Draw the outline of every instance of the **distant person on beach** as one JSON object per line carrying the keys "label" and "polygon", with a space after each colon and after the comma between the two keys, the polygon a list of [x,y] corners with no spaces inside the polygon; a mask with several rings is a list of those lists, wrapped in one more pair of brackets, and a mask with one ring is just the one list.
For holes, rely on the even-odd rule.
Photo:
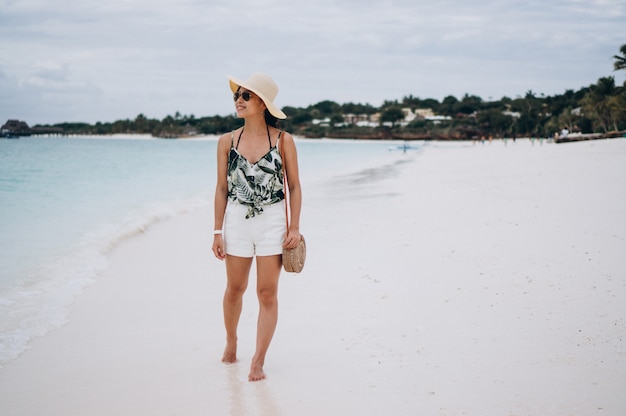
{"label": "distant person on beach", "polygon": [[[254,73],[245,82],[228,76],[234,100],[237,116],[244,119],[244,126],[220,137],[217,147],[217,180],[215,196],[215,212],[213,252],[218,259],[225,260],[227,285],[223,301],[224,319],[226,331],[226,345],[222,361],[226,363],[234,363],[237,359],[237,328],[242,309],[242,299],[247,286],[253,259],[256,255],[257,285],[257,295],[260,307],[257,325],[256,350],[252,359],[249,380],[256,381],[266,378],[263,368],[266,355],[277,324],[278,310],[277,294],[279,277],[282,267],[282,248],[295,248],[300,240],[299,224],[302,198],[298,170],[297,150],[292,135],[278,128],[278,120],[287,117],[273,102],[278,92],[277,84],[267,75]],[[285,198],[282,167],[286,166],[290,196],[291,219],[288,231],[286,227]]]}

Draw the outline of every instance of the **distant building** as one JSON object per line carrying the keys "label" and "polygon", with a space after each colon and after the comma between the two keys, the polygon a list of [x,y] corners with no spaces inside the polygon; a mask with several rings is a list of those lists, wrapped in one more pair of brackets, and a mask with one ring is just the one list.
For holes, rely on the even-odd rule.
{"label": "distant building", "polygon": [[415,114],[416,118],[424,119],[428,119],[435,116],[435,115],[432,109],[428,108],[423,108],[421,109],[417,109],[415,110]]}
{"label": "distant building", "polygon": [[31,130],[27,123],[23,121],[17,120],[8,120],[0,129],[0,135],[5,137],[8,136],[28,136],[31,134]]}
{"label": "distant building", "polygon": [[355,125],[359,127],[376,127],[379,125],[378,120],[376,114],[372,115],[364,114],[353,114],[351,113],[343,115],[344,125]]}
{"label": "distant building", "polygon": [[[432,121],[437,124],[444,120],[450,120],[452,117],[436,115],[433,110],[428,108],[422,109],[416,109],[414,112],[410,107],[405,107],[401,109],[404,116],[402,120],[396,123],[396,126],[406,126],[416,120],[427,120]],[[334,124],[336,127],[345,126],[353,126],[374,128],[380,126],[381,112],[371,114],[357,114],[349,113],[343,115],[343,122]],[[322,126],[330,126],[331,122],[330,118],[316,119],[312,120],[312,124]],[[381,124],[392,128],[394,123],[386,122]]]}
{"label": "distant building", "polygon": [[403,123],[407,124],[415,120],[417,116],[417,113],[414,113],[411,108],[402,108],[402,111],[404,115]]}
{"label": "distant building", "polygon": [[330,118],[327,117],[323,119],[316,119],[312,120],[312,124],[316,125],[325,126],[329,126],[330,124]]}
{"label": "distant building", "polygon": [[519,112],[515,112],[507,110],[505,111],[503,111],[502,114],[508,116],[515,118],[519,118],[521,117],[521,113]]}
{"label": "distant building", "polygon": [[345,114],[343,115],[343,119],[345,124],[357,124],[364,121],[369,121],[369,116],[366,114],[356,114],[348,113],[350,114]]}

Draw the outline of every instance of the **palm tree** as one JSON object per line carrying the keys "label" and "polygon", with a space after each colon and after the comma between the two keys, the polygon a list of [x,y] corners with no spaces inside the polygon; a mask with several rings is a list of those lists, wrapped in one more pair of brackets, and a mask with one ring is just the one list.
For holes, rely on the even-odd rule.
{"label": "palm tree", "polygon": [[612,99],[617,96],[617,88],[613,77],[604,77],[599,79],[595,85],[591,85],[589,92],[585,95],[581,101],[585,112],[594,123],[595,125],[599,127],[606,133],[613,127],[616,131],[617,122],[616,117],[619,117],[619,105],[622,103],[617,99]]}
{"label": "palm tree", "polygon": [[614,70],[626,70],[626,44],[625,44],[620,47],[620,52],[621,52],[623,56],[618,55],[614,55],[615,62],[614,63]]}

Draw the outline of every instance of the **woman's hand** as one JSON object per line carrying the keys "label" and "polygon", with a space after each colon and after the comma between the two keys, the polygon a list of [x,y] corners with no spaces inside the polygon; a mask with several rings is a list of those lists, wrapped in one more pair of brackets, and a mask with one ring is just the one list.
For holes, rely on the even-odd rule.
{"label": "woman's hand", "polygon": [[284,240],[283,247],[283,248],[290,249],[296,248],[299,243],[301,239],[301,235],[298,229],[290,229],[287,233]]}
{"label": "woman's hand", "polygon": [[221,234],[218,234],[214,236],[214,242],[213,240],[212,250],[216,258],[220,260],[224,260],[225,258],[224,240]]}

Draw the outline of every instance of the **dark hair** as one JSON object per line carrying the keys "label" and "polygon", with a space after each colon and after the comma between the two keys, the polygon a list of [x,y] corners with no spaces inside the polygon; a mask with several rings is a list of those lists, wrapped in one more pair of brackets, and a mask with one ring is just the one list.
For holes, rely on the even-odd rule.
{"label": "dark hair", "polygon": [[273,127],[278,128],[279,126],[279,120],[269,112],[270,111],[266,108],[264,112],[264,116],[266,124]]}

